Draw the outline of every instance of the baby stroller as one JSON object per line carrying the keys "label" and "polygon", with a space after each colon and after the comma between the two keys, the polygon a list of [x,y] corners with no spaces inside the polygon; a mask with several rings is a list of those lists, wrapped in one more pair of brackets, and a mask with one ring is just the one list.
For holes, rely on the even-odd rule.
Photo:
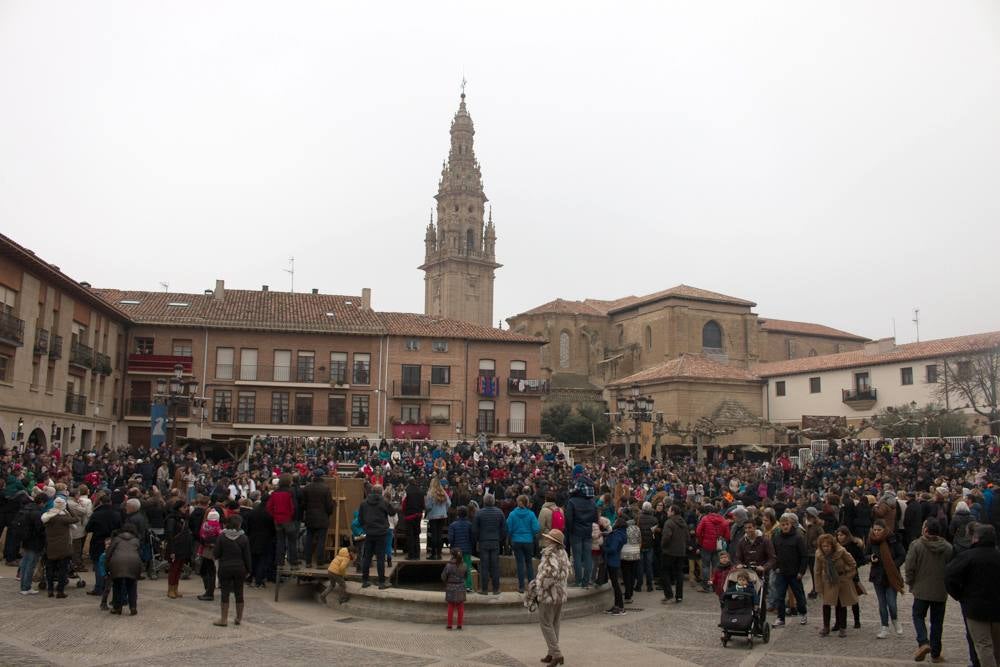
{"label": "baby stroller", "polygon": [[[751,569],[738,569],[730,572],[725,581],[722,599],[722,609],[719,627],[724,631],[721,640],[724,648],[733,636],[747,637],[749,649],[753,647],[753,637],[760,637],[765,645],[770,639],[770,625],[766,619],[766,594],[763,580]],[[736,590],[737,578],[740,574],[746,574],[754,592]]]}

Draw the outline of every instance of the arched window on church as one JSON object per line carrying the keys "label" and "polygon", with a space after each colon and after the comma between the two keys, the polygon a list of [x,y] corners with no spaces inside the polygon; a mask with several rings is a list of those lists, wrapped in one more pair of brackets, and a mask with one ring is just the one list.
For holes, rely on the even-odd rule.
{"label": "arched window on church", "polygon": [[723,348],[723,341],[722,330],[718,323],[713,320],[706,323],[703,328],[702,337],[702,346],[705,351],[721,351]]}
{"label": "arched window on church", "polygon": [[560,368],[568,368],[570,363],[570,334],[566,331],[561,331],[559,338],[559,364]]}
{"label": "arched window on church", "polygon": [[470,251],[475,249],[474,242],[474,233],[471,228],[467,229],[466,236],[466,249]]}
{"label": "arched window on church", "polygon": [[645,344],[647,351],[652,351],[653,341],[651,326],[647,325],[645,328],[644,333]]}

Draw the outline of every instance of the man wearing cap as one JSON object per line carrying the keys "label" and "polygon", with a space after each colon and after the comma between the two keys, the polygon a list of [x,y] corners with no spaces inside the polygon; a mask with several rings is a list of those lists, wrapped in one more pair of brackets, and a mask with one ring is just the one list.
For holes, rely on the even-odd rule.
{"label": "man wearing cap", "polygon": [[325,543],[331,515],[334,509],[330,489],[324,481],[325,471],[318,469],[313,472],[312,481],[302,490],[304,508],[303,515],[306,529],[305,548],[305,559],[307,568],[311,568],[315,557],[315,563],[319,566],[325,564]]}
{"label": "man wearing cap", "polygon": [[558,643],[559,639],[561,609],[567,598],[567,581],[570,571],[570,564],[565,549],[563,532],[557,529],[553,529],[543,534],[541,540],[542,552],[536,577],[529,585],[527,596],[529,601],[533,600],[537,602],[540,628],[547,645],[547,654],[541,662],[559,666],[565,662]]}

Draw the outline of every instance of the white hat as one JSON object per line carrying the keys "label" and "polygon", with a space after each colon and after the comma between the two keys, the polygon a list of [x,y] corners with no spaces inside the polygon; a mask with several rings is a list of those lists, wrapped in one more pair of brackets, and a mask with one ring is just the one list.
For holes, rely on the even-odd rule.
{"label": "white hat", "polygon": [[219,521],[220,517],[218,511],[214,510],[209,511],[207,515],[207,521]]}

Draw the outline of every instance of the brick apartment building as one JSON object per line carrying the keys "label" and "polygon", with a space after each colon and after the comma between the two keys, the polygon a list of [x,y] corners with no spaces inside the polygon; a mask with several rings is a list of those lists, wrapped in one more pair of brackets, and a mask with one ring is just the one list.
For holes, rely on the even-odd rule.
{"label": "brick apartment building", "polygon": [[176,436],[227,438],[263,433],[454,439],[459,436],[528,437],[540,434],[540,397],[548,385],[538,380],[541,339],[466,322],[416,314],[373,311],[369,289],[356,296],[228,289],[222,281],[200,295],[96,289],[72,279],[7,237],[0,236],[0,442],[59,443],[65,450],[150,441],[150,408],[156,400],[156,379],[172,375],[178,363],[186,379],[198,379],[198,395],[207,399],[205,408],[176,407]]}

